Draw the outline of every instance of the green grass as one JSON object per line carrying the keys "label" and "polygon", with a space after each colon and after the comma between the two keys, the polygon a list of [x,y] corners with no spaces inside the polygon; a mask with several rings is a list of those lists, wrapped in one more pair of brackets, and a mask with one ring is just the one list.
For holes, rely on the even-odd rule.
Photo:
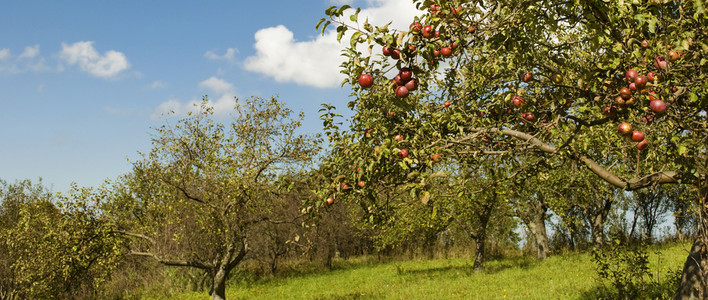
{"label": "green grass", "polygon": [[[590,253],[571,253],[553,256],[544,261],[521,257],[487,261],[482,272],[474,272],[471,259],[412,260],[382,263],[376,263],[362,259],[338,262],[336,269],[332,271],[298,275],[286,278],[273,278],[250,283],[232,284],[227,291],[227,299],[594,299],[608,290],[598,280]],[[649,250],[652,272],[662,280],[668,271],[681,269],[690,244],[672,244],[667,246],[652,246]],[[172,299],[206,299],[207,293],[180,294]]]}

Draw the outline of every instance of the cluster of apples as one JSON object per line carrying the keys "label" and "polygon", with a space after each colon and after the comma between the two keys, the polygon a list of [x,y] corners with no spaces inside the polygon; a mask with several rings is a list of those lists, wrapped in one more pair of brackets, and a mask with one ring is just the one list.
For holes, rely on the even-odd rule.
{"label": "cluster of apples", "polygon": [[618,130],[620,134],[627,137],[633,141],[636,142],[635,147],[640,150],[644,150],[648,147],[648,143],[645,134],[641,131],[637,130],[633,130],[632,125],[626,122],[623,122],[618,125]]}
{"label": "cluster of apples", "polygon": [[418,87],[419,82],[417,78],[413,78],[413,73],[411,69],[407,67],[399,69],[398,74],[391,80],[395,87],[395,95],[399,98],[406,98],[411,91],[415,91]]}

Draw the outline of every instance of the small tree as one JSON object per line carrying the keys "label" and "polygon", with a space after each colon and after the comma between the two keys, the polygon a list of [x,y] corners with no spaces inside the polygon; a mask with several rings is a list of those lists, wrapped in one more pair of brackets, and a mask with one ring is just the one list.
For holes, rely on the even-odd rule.
{"label": "small tree", "polygon": [[121,233],[133,238],[130,248],[133,255],[149,257],[169,266],[191,267],[201,269],[208,273],[212,281],[210,293],[212,299],[224,299],[227,279],[232,270],[242,262],[249,250],[249,240],[260,238],[251,236],[251,228],[260,222],[271,221],[275,217],[268,213],[278,192],[273,183],[284,168],[292,168],[308,161],[318,151],[318,145],[313,138],[295,133],[301,124],[303,114],[293,117],[292,112],[276,99],[249,98],[236,106],[234,120],[226,125],[213,121],[213,109],[205,98],[199,112],[191,113],[173,125],[164,125],[158,129],[153,141],[154,148],[139,161],[133,162],[133,171],[123,179],[111,211],[115,216]]}

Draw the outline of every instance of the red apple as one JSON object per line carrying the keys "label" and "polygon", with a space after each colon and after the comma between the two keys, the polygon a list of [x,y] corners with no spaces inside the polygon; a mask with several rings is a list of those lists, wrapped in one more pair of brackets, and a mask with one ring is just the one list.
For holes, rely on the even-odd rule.
{"label": "red apple", "polygon": [[445,101],[443,105],[445,106],[443,107],[447,107],[446,108],[450,106],[452,104],[448,101]]}
{"label": "red apple", "polygon": [[440,52],[440,50],[435,49],[433,52],[434,56],[439,56]]}
{"label": "red apple", "polygon": [[645,76],[637,76],[634,81],[635,85],[636,83],[637,88],[641,89],[645,87],[646,83],[648,82],[648,78]]}
{"label": "red apple", "polygon": [[513,105],[518,107],[524,104],[525,102],[523,98],[517,95],[516,95],[512,97],[512,101]]}
{"label": "red apple", "polygon": [[419,83],[417,78],[413,78],[406,82],[404,86],[410,91],[415,91],[418,87]]}
{"label": "red apple", "polygon": [[637,70],[631,69],[626,72],[626,79],[631,82],[632,81],[638,76],[638,72],[636,71]]}
{"label": "red apple", "polygon": [[636,142],[637,142],[641,141],[645,139],[645,134],[642,132],[638,130],[634,130],[631,135],[631,139]]}
{"label": "red apple", "polygon": [[365,186],[365,182],[364,181],[360,181],[356,184],[361,188],[363,188]]}
{"label": "red apple", "polygon": [[637,84],[636,86],[635,82],[631,82],[628,87],[630,87],[628,88],[632,91],[636,91],[637,89]]}
{"label": "red apple", "polygon": [[646,139],[643,139],[635,145],[636,148],[640,150],[644,150],[645,149],[648,147],[648,143]]}
{"label": "red apple", "polygon": [[409,94],[409,90],[404,86],[398,86],[395,91],[395,95],[399,98],[406,98]]}
{"label": "red apple", "polygon": [[667,68],[667,62],[664,56],[657,56],[655,60],[655,67],[660,70],[663,70]]}
{"label": "red apple", "polygon": [[366,89],[372,86],[373,84],[373,77],[369,74],[361,74],[358,79],[358,82],[361,87]]}
{"label": "red apple", "polygon": [[441,155],[436,153],[437,154],[433,154],[431,157],[431,159],[435,162],[439,162],[441,159]]}
{"label": "red apple", "polygon": [[647,47],[649,46],[649,41],[645,39],[646,40],[644,40],[641,42],[641,46],[646,48]]}
{"label": "red apple", "polygon": [[326,199],[326,203],[330,205],[334,202],[334,198],[333,197],[329,197]]}
{"label": "red apple", "polygon": [[400,149],[399,152],[399,156],[402,158],[406,158],[408,155],[408,150],[406,149]]}
{"label": "red apple", "polygon": [[629,99],[631,97],[632,93],[630,89],[626,87],[625,87],[621,89],[619,93],[621,98],[622,97],[625,100]]}
{"label": "red apple", "polygon": [[647,77],[648,82],[654,82],[657,76],[656,74],[652,72],[648,72],[646,77]]}
{"label": "red apple", "polygon": [[390,56],[393,49],[393,47],[388,46],[384,46],[382,50],[383,55],[386,56]]}
{"label": "red apple", "polygon": [[433,28],[431,25],[426,25],[422,30],[422,35],[427,38],[429,38],[433,37],[434,33]]}
{"label": "red apple", "polygon": [[649,106],[652,111],[657,114],[662,114],[666,109],[666,104],[663,100],[659,99],[655,99],[651,101]]}
{"label": "red apple", "polygon": [[399,49],[395,49],[395,48],[391,51],[390,56],[391,58],[395,59],[399,59],[401,53]]}
{"label": "red apple", "polygon": [[394,139],[399,142],[403,141],[403,136],[399,134],[395,136]]}
{"label": "red apple", "polygon": [[523,74],[522,79],[523,81],[527,83],[532,80],[533,80],[533,75],[529,72],[527,72]]}
{"label": "red apple", "polygon": [[412,73],[411,69],[406,67],[407,68],[401,68],[399,72],[400,78],[402,81],[406,82],[412,78]]}
{"label": "red apple", "polygon": [[632,125],[628,123],[624,122],[623,122],[618,125],[618,131],[623,135],[628,135],[632,133]]}
{"label": "red apple", "polygon": [[679,53],[675,51],[672,50],[668,52],[668,57],[669,61],[674,61],[679,59],[682,55]]}
{"label": "red apple", "polygon": [[444,56],[450,56],[452,54],[452,50],[448,47],[444,47],[440,49],[440,53]]}
{"label": "red apple", "polygon": [[528,121],[533,121],[535,119],[535,115],[531,112],[527,112],[522,114],[522,118]]}
{"label": "red apple", "polygon": [[417,22],[413,22],[409,27],[410,31],[415,32],[416,32],[420,31],[423,27],[421,23],[416,21]]}
{"label": "red apple", "polygon": [[341,189],[345,190],[350,188],[350,187],[346,182],[342,182],[341,185]]}

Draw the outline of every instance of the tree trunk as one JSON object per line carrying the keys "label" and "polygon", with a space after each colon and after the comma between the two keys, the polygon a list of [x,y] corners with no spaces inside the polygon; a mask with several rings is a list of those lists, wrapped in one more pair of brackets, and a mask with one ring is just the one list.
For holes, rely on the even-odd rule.
{"label": "tree trunk", "polygon": [[475,258],[473,266],[473,270],[480,270],[483,264],[485,256],[485,247],[487,228],[496,199],[496,193],[492,202],[485,205],[481,215],[480,216],[480,223],[476,233],[472,233],[471,236],[475,241]]}
{"label": "tree trunk", "polygon": [[590,209],[585,209],[586,214],[590,216],[591,230],[591,239],[593,246],[598,247],[604,245],[605,238],[604,233],[604,226],[608,215],[611,210],[611,207],[613,202],[613,198],[606,198],[597,205]]}
{"label": "tree trunk", "polygon": [[683,268],[681,281],[674,297],[675,300],[700,299],[704,299],[708,298],[708,286],[706,282],[708,271],[708,230],[706,217],[708,217],[708,208],[705,203],[708,202],[708,186],[703,186],[699,199],[700,215],[701,222],[699,225],[698,236],[693,245]]}
{"label": "tree trunk", "polygon": [[537,259],[542,260],[549,256],[549,242],[546,229],[545,223],[545,219],[547,210],[546,206],[540,201],[534,201],[533,206],[533,215],[527,224],[528,228],[534,236],[536,243],[537,255]]}
{"label": "tree trunk", "polygon": [[219,265],[211,271],[212,277],[212,286],[209,293],[212,300],[226,300],[225,290],[226,286],[226,281],[231,270],[237,266],[245,256],[247,249],[245,242],[245,240],[241,239],[239,248],[237,251],[235,243],[230,243],[227,247]]}

